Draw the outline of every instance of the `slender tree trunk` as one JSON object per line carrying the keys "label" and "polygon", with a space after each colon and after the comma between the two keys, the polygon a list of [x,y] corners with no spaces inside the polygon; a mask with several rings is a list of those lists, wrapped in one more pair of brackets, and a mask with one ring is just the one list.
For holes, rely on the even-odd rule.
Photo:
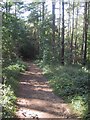
{"label": "slender tree trunk", "polygon": [[[69,18],[68,16],[68,36],[70,40],[71,29],[70,28],[71,21],[70,20],[70,10],[69,10],[68,14]],[[69,8],[70,9],[70,0],[68,0],[69,6]]]}
{"label": "slender tree trunk", "polygon": [[15,3],[15,17],[16,15],[16,1]]}
{"label": "slender tree trunk", "polygon": [[64,65],[64,2],[62,2],[62,38],[61,47],[62,45],[61,52],[61,64]]}
{"label": "slender tree trunk", "polygon": [[[38,55],[39,53],[39,32],[37,27],[39,22],[39,14],[37,11],[37,21],[36,25],[37,23],[36,28],[36,48]],[[38,4],[36,8],[37,10],[38,11],[39,11],[39,6]],[[35,52],[36,52],[36,51],[35,50]]]}
{"label": "slender tree trunk", "polygon": [[68,63],[70,63],[70,56],[71,58],[70,54],[71,50],[70,52],[71,39],[71,15],[70,4],[70,0],[68,0],[68,34],[67,32],[68,43],[67,47],[68,47],[69,54],[67,58]]}
{"label": "slender tree trunk", "polygon": [[8,2],[6,2],[6,14],[8,11]]}
{"label": "slender tree trunk", "polygon": [[[69,12],[69,21],[68,19],[69,25],[69,38],[70,40],[71,32],[71,18],[70,9]],[[70,8],[70,0],[69,1],[69,10]]]}
{"label": "slender tree trunk", "polygon": [[45,6],[45,2],[42,2],[42,19],[44,22],[44,14]]}
{"label": "slender tree trunk", "polygon": [[9,3],[9,14],[10,12],[10,1]]}
{"label": "slender tree trunk", "polygon": [[60,28],[61,16],[61,1],[59,1],[59,28],[58,32],[59,36],[59,42],[60,40],[60,35],[61,29]]}
{"label": "slender tree trunk", "polygon": [[41,20],[41,15],[42,11],[41,13],[42,8],[40,3],[40,22]]}
{"label": "slender tree trunk", "polygon": [[53,19],[52,30],[52,44],[53,54],[53,58],[55,54],[55,2],[52,2],[52,15],[53,17],[52,21]]}
{"label": "slender tree trunk", "polygon": [[77,8],[77,13],[76,17],[77,15],[76,22],[76,28],[75,26],[76,30],[76,34],[75,43],[75,52],[74,63],[77,63],[77,39],[78,37],[77,32],[78,20],[78,11],[79,13],[78,9],[78,5]]}
{"label": "slender tree trunk", "polygon": [[58,32],[58,44],[59,56],[59,60],[60,58],[60,53],[61,55],[60,50],[60,45],[61,47],[60,42],[61,38],[60,40],[61,33],[60,35],[61,31],[61,24],[60,26],[61,20],[61,1],[59,1],[59,16],[58,27],[59,25]]}
{"label": "slender tree trunk", "polygon": [[[45,38],[46,40],[45,35],[45,28],[43,28],[43,45],[42,49],[43,53],[43,62],[46,63],[46,55],[45,54],[46,50],[45,43],[46,45],[45,41],[46,42]],[[45,2],[42,2],[42,22],[44,26],[45,14]]]}
{"label": "slender tree trunk", "polygon": [[87,36],[88,24],[87,11],[88,6],[87,8],[87,2],[85,2],[85,33],[84,31],[85,37],[85,41],[84,52],[83,65],[86,65],[87,59]]}
{"label": "slender tree trunk", "polygon": [[[39,56],[41,59],[42,55],[42,51],[43,53],[42,48],[42,44],[41,46],[42,42],[41,39],[40,41],[41,35],[40,36],[41,30],[39,28]],[[42,23],[42,3],[40,3],[40,23]]]}
{"label": "slender tree trunk", "polygon": [[84,49],[85,41],[85,37],[84,24],[84,20],[83,22],[83,29],[82,40],[81,53],[81,58],[83,62]]}
{"label": "slender tree trunk", "polygon": [[70,46],[71,50],[70,61],[71,65],[73,62],[73,42],[74,30],[74,1],[73,3],[73,10],[72,23],[72,28],[71,41],[71,45]]}
{"label": "slender tree trunk", "polygon": [[7,19],[8,7],[8,2],[6,2],[6,19]]}

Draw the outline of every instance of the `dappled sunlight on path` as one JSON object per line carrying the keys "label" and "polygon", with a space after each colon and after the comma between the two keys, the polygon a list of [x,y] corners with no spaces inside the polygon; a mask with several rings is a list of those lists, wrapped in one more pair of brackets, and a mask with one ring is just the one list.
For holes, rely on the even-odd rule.
{"label": "dappled sunlight on path", "polygon": [[28,67],[29,67],[28,71],[22,74],[22,77],[20,81],[18,96],[17,103],[18,109],[16,113],[16,116],[20,118],[38,118],[36,119],[43,118],[68,118],[73,117],[73,116],[69,107],[68,104],[64,103],[64,101],[60,98],[55,95],[49,85],[47,79],[43,76],[42,71],[36,65],[32,63],[28,63]]}

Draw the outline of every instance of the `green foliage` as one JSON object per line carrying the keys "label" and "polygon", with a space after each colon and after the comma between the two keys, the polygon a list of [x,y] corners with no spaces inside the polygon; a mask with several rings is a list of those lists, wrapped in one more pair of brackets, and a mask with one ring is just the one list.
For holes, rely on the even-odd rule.
{"label": "green foliage", "polygon": [[13,63],[13,64],[8,66],[8,67],[3,68],[3,75],[4,83],[8,85],[10,84],[13,90],[16,91],[17,89],[18,81],[20,74],[20,72],[24,72],[27,68],[27,65],[23,62],[19,60],[18,59],[17,63]]}
{"label": "green foliage", "polygon": [[72,107],[74,112],[79,116],[82,117],[86,116],[86,114],[88,110],[88,91],[89,93],[88,88],[88,75],[90,75],[90,73],[87,69],[86,67],[78,66],[72,65],[74,66],[62,66],[58,64],[56,65],[43,65],[42,66],[43,62],[36,61],[38,62],[35,63],[43,69],[43,73],[47,78],[48,79],[50,84],[53,89],[53,90],[58,96],[62,97],[65,101],[70,103]]}
{"label": "green foliage", "polygon": [[32,43],[31,45],[31,41],[26,40],[23,44],[21,43],[19,50],[19,52],[22,57],[22,58],[27,59],[27,58],[30,59],[34,59],[35,58],[37,53],[36,50],[36,49]]}
{"label": "green foliage", "polygon": [[[19,60],[17,60],[19,57],[24,58],[35,58],[38,54],[38,58],[42,59],[42,62],[38,64],[42,69],[43,67],[43,72],[48,79],[56,94],[63,97],[66,100],[72,103],[73,108],[79,113],[84,114],[83,110],[84,111],[87,111],[87,104],[88,82],[88,74],[90,77],[90,73],[88,73],[88,71],[85,67],[77,66],[67,66],[69,65],[63,66],[57,65],[57,63],[60,63],[61,52],[62,44],[61,46],[62,32],[62,27],[60,18],[58,18],[56,14],[57,21],[57,25],[55,22],[55,41],[54,46],[52,42],[53,38],[53,34],[52,25],[53,23],[52,16],[47,9],[46,4],[45,4],[44,9],[43,11],[42,3],[31,3],[27,5],[24,6],[23,3],[19,3],[13,4],[15,3],[9,2],[11,3],[3,4],[3,6],[2,25],[2,47],[3,69],[3,79],[6,86],[5,89],[9,89],[9,91],[10,95],[14,96],[12,92],[10,91],[16,92],[18,85],[18,81],[20,74],[20,72],[24,72],[27,68],[26,64]],[[68,18],[67,16],[67,20],[65,17],[65,32],[64,39],[65,37],[64,44],[65,48],[64,53],[64,59],[65,63],[66,63],[70,62],[71,50],[71,38],[72,34],[71,31],[72,29],[74,33],[73,38],[73,62],[76,63],[80,63],[82,59],[81,50],[82,44],[83,24],[82,24],[84,19],[83,16],[83,12],[78,16],[74,16],[75,20],[75,24],[78,20],[77,27],[74,25],[74,31],[70,25],[72,23],[71,19],[69,23]],[[28,15],[28,20],[24,21],[23,19],[19,18],[20,12],[26,11],[26,10],[30,12],[29,17]],[[70,4],[70,8],[68,7],[65,8],[67,15],[70,11],[70,17],[72,17],[72,13],[73,7],[71,2]],[[10,13],[12,12],[11,7],[11,6],[16,5],[16,9],[17,8],[21,10],[14,10],[16,11],[15,15]],[[88,34],[87,39],[88,45],[87,44],[88,49],[88,53],[89,55],[90,51],[89,40],[90,36],[89,31]],[[5,116],[9,116],[10,118],[10,115],[6,115],[7,111],[7,105],[4,109],[5,113]],[[75,6],[74,11],[76,12],[77,6],[79,10],[80,9],[78,3]],[[88,60],[88,65],[90,61],[90,55],[87,60]],[[9,97],[11,96],[8,96],[7,91],[6,95],[8,98],[8,103],[9,101]],[[71,30],[69,32],[68,28],[68,24]],[[60,34],[59,31],[59,25],[60,27]],[[82,108],[78,109],[78,106]],[[11,107],[13,112],[14,111],[12,107]],[[60,17],[63,15],[60,12],[61,16]],[[76,42],[76,47],[75,44],[75,40]],[[67,34],[70,33],[70,35]],[[11,88],[9,86],[10,84]],[[57,20],[59,19],[60,21]],[[77,42],[76,40],[77,37]],[[0,48],[1,50],[1,45]],[[11,115],[11,110],[10,113]]]}
{"label": "green foliage", "polygon": [[3,110],[3,118],[9,118],[14,117],[16,110],[15,102],[16,100],[16,95],[18,88],[19,81],[17,80],[19,80],[20,72],[24,72],[27,68],[27,65],[23,62],[19,60],[15,63],[12,62],[12,64],[4,68],[3,69],[3,75],[2,73],[4,83],[1,87],[2,91],[2,97],[0,102],[2,102]]}
{"label": "green foliage", "polygon": [[28,69],[26,68],[28,67],[26,63],[21,60],[17,60],[16,64],[19,66],[21,72],[23,72]]}
{"label": "green foliage", "polygon": [[74,98],[72,100],[72,105],[74,112],[78,114],[78,115],[82,115],[83,118],[84,116],[85,115],[87,110],[88,110],[88,105],[87,101],[86,96],[79,96],[78,95],[74,96]]}
{"label": "green foliage", "polygon": [[[4,13],[3,12],[2,30],[2,51],[3,65],[4,67],[9,65],[13,60],[14,63],[17,59],[19,57],[28,58],[32,58],[30,59],[34,58],[37,53],[36,50],[37,52],[36,46],[34,44],[34,38],[36,41],[35,37],[32,37],[32,31],[30,34],[30,28],[28,28],[28,27],[24,22],[22,19],[20,19],[12,14],[6,13],[8,14]],[[31,38],[30,36],[31,34]]]}
{"label": "green foliage", "polygon": [[2,110],[2,118],[10,118],[14,117],[14,116],[16,109],[15,104],[16,98],[14,92],[12,90],[10,85],[6,86],[5,84],[1,85],[3,84],[0,84],[0,90],[2,94],[0,97],[0,104],[1,104],[3,109]]}
{"label": "green foliage", "polygon": [[40,35],[39,33],[40,39],[40,55],[42,56],[40,56],[43,60],[43,64],[48,64],[46,63],[50,64],[53,60],[53,56],[52,43],[52,26],[51,22],[51,18],[50,14],[47,18],[47,15],[45,20],[44,18],[44,20],[40,25],[39,27],[40,31]]}
{"label": "green foliage", "polygon": [[[25,71],[27,69],[27,65],[19,59],[19,51],[20,45],[24,44],[23,43],[22,40],[23,42],[26,38],[27,30],[26,32],[24,21],[13,14],[7,11],[6,13],[4,12],[3,11],[2,17],[2,60],[3,58],[2,65],[2,71],[3,85],[1,85],[2,96],[0,100],[0,105],[1,103],[3,107],[3,111],[2,114],[3,118],[10,118],[14,116],[16,109],[15,103],[16,99],[16,95],[18,88],[20,73]],[[3,5],[3,9],[6,7],[4,3]],[[9,3],[6,4],[10,5]],[[13,5],[12,3],[11,7]],[[8,8],[9,10],[9,5]],[[1,46],[0,48],[1,50]]]}
{"label": "green foliage", "polygon": [[[15,29],[13,29],[17,27],[15,27],[17,23],[17,18],[15,16],[3,13],[2,29],[3,32],[2,33],[2,52],[3,62],[3,66],[5,66],[9,64],[12,60],[12,59],[15,60],[16,56],[16,51],[15,53],[16,48],[15,50],[16,40],[18,35],[15,35]],[[6,18],[7,16],[7,20]]]}

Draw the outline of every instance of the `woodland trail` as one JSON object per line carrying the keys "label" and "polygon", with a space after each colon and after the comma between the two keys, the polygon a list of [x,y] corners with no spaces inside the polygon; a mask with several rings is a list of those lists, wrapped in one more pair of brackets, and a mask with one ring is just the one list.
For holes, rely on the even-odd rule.
{"label": "woodland trail", "polygon": [[71,111],[70,108],[67,103],[66,103],[60,98],[55,95],[50,87],[48,82],[46,78],[43,75],[41,70],[34,64],[30,62],[28,64],[28,71],[27,71],[24,73],[23,73],[20,81],[18,94],[17,103],[18,108],[16,114],[17,117],[20,118],[31,118],[35,119],[44,118],[62,118],[70,120],[78,120],[73,118],[74,116]]}

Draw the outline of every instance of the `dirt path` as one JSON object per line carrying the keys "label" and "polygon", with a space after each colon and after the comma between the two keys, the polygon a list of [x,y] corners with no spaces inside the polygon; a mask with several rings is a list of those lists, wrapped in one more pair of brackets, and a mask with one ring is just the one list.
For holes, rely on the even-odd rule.
{"label": "dirt path", "polygon": [[28,63],[29,70],[22,74],[22,79],[21,77],[19,89],[17,102],[18,108],[16,114],[18,118],[33,118],[37,119],[42,118],[69,118],[74,115],[72,115],[68,105],[60,98],[55,95],[52,91],[52,90],[49,85],[47,80],[43,77],[42,72],[36,65],[32,63]]}

